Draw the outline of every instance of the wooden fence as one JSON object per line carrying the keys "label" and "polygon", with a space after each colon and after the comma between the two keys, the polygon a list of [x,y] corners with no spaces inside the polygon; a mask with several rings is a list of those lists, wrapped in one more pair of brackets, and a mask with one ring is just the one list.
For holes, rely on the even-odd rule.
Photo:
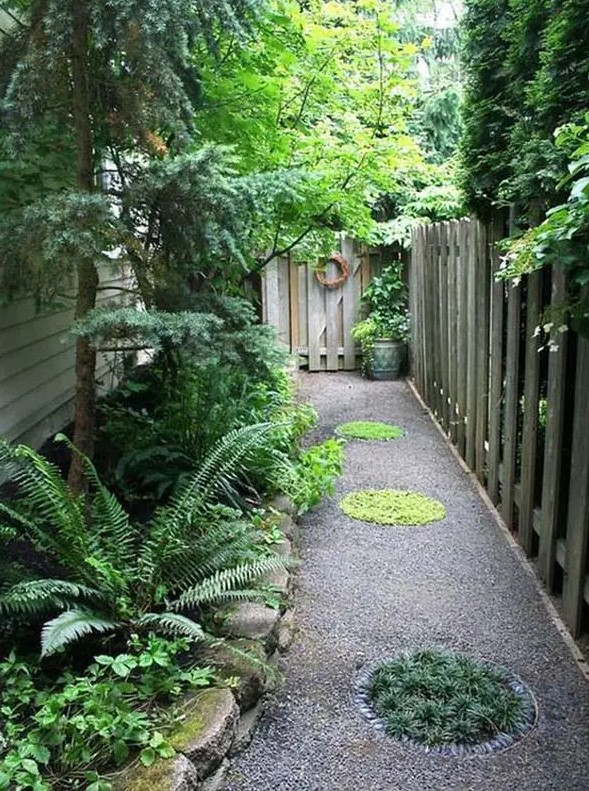
{"label": "wooden fence", "polygon": [[372,278],[382,271],[383,267],[405,255],[398,247],[370,248],[347,239],[342,241],[339,250],[349,265],[349,277],[340,287],[331,290],[320,284],[316,276],[317,269],[321,269],[327,280],[334,280],[341,274],[334,263],[322,260],[304,264],[285,257],[271,262],[264,271],[262,283],[263,320],[276,328],[280,340],[293,354],[298,356],[300,364],[312,371],[354,370],[359,367],[359,354],[350,331],[358,316],[360,297]]}
{"label": "wooden fence", "polygon": [[565,293],[564,273],[557,269],[537,272],[514,284],[496,280],[500,259],[496,242],[508,234],[502,221],[488,227],[472,219],[423,226],[414,233],[410,280],[410,297],[413,320],[412,361],[414,384],[465,461],[476,474],[528,556],[536,559],[537,571],[551,592],[561,595],[563,616],[575,636],[588,625],[589,585],[588,551],[589,539],[589,340],[569,331],[557,334],[557,349],[549,350],[537,330],[547,305],[560,303]]}

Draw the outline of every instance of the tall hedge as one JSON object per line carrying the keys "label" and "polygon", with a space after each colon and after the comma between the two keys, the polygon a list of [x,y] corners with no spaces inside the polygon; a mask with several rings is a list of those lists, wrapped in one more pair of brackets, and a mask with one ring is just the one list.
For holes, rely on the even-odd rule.
{"label": "tall hedge", "polygon": [[481,216],[486,217],[497,203],[517,202],[524,212],[532,204],[539,204],[544,210],[558,201],[557,184],[562,174],[566,154],[554,146],[554,130],[565,123],[577,120],[589,107],[589,0],[467,0],[463,28],[463,55],[467,82],[465,108],[466,133],[462,144],[463,180],[470,209]]}

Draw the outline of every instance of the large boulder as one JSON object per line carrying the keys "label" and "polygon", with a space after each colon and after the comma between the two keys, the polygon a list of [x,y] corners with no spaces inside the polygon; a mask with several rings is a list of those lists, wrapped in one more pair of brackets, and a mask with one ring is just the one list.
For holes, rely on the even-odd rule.
{"label": "large boulder", "polygon": [[263,641],[268,653],[271,653],[275,645],[274,629],[280,617],[280,611],[260,603],[252,602],[241,602],[229,611],[224,627],[228,635],[232,637]]}

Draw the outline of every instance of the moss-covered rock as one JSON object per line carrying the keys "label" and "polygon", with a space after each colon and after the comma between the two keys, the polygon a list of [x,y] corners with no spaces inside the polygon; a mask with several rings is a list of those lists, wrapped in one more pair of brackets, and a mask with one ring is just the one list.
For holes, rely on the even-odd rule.
{"label": "moss-covered rock", "polygon": [[140,763],[134,764],[121,775],[114,784],[115,791],[192,791],[198,787],[198,774],[196,768],[184,755],[180,754],[169,760],[159,760],[149,768],[144,767]]}
{"label": "moss-covered rock", "polygon": [[200,778],[208,776],[220,763],[227,752],[236,732],[239,710],[232,692],[228,689],[211,688],[196,694],[187,699],[182,709],[183,721],[171,735],[169,741],[172,747],[186,756],[194,765]]}
{"label": "moss-covered rock", "polygon": [[267,689],[267,677],[269,670],[263,645],[258,641],[243,639],[228,640],[218,645],[207,649],[203,654],[203,661],[214,666],[218,670],[220,677],[226,679],[238,677],[239,681],[233,692],[241,711],[246,711],[254,706]]}

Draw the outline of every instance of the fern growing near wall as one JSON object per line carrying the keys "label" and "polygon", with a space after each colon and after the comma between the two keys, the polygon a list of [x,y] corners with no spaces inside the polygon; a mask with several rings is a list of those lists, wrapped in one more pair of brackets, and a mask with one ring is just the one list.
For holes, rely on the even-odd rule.
{"label": "fern growing near wall", "polygon": [[219,441],[166,507],[159,508],[147,525],[134,524],[113,494],[105,487],[89,459],[82,457],[91,487],[87,505],[82,497],[72,494],[56,467],[29,447],[0,444],[0,466],[8,467],[23,497],[13,505],[0,502],[0,514],[14,524],[40,550],[51,555],[66,572],[63,579],[35,579],[15,584],[0,594],[0,618],[7,619],[23,616],[46,619],[41,634],[42,655],[49,655],[91,633],[130,633],[146,631],[204,639],[206,635],[197,618],[204,607],[222,602],[259,598],[261,594],[252,583],[262,575],[285,565],[277,556],[265,557],[255,550],[258,537],[254,528],[242,519],[238,512],[216,505],[216,496],[229,490],[252,452],[262,444],[271,425],[258,424],[230,432]]}

